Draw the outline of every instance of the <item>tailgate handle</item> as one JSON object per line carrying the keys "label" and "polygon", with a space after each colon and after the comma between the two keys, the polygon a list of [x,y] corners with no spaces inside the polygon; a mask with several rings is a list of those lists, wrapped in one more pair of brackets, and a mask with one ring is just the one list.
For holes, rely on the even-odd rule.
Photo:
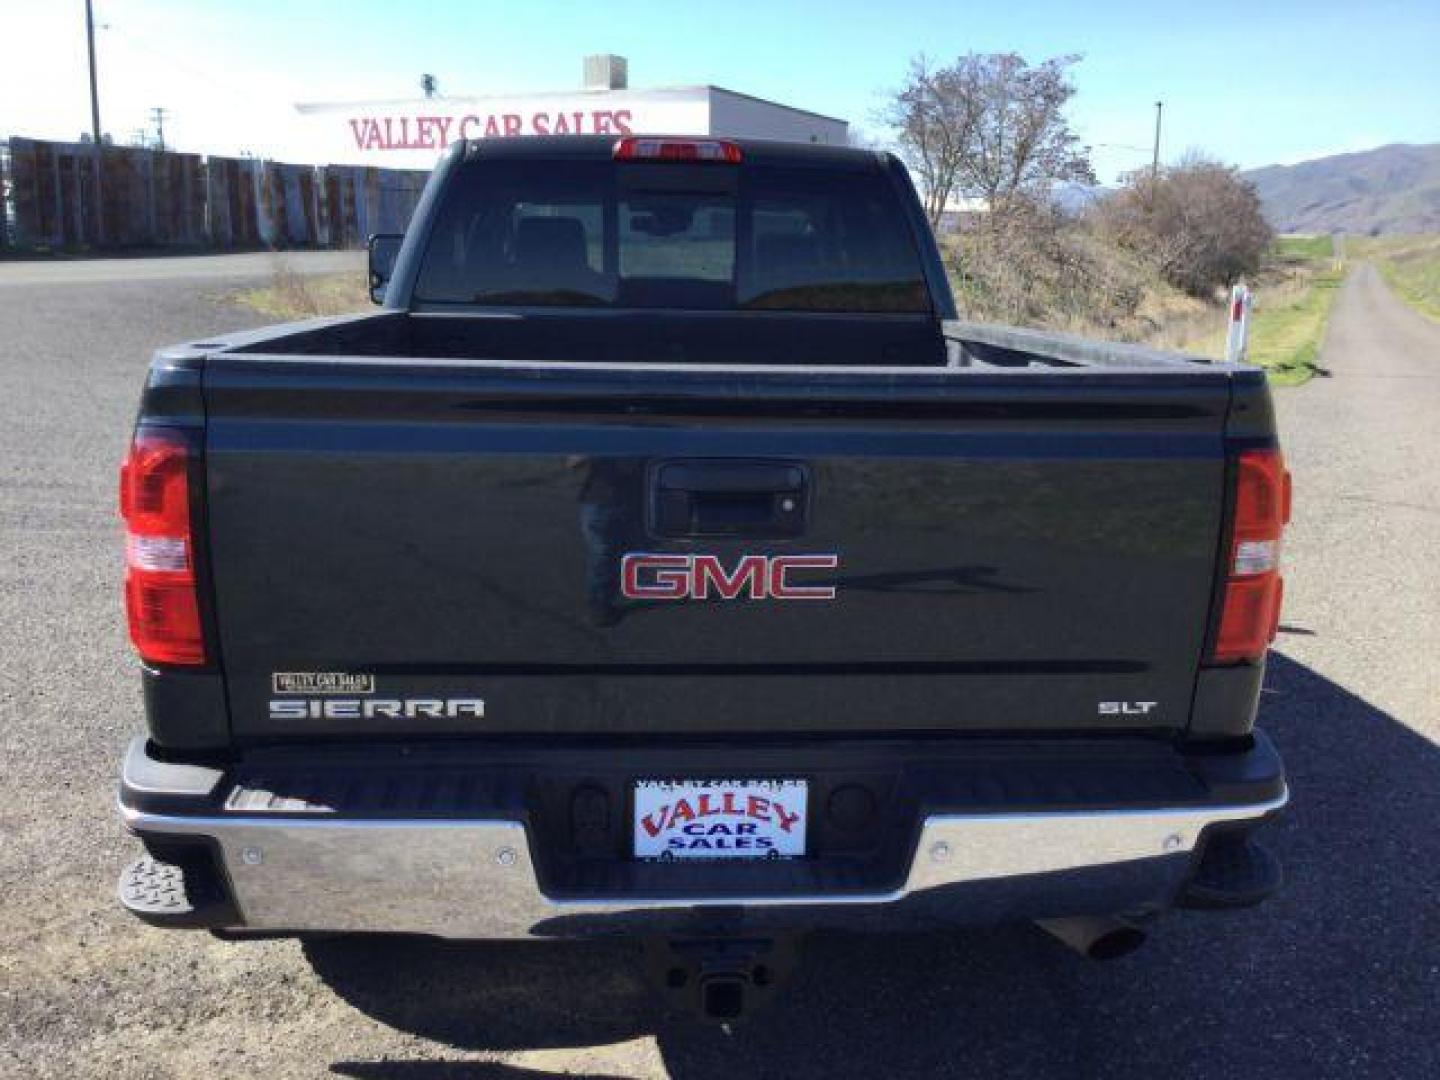
{"label": "tailgate handle", "polygon": [[801,463],[726,461],[669,462],[658,467],[654,472],[653,523],[657,534],[670,537],[731,535],[751,537],[794,537],[804,533],[808,514],[809,468]]}

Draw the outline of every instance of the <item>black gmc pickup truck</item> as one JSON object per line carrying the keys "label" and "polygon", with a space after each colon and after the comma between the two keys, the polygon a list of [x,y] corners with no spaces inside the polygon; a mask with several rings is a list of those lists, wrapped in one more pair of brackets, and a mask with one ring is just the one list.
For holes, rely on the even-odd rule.
{"label": "black gmc pickup truck", "polygon": [[1263,372],[1135,347],[958,321],[937,249],[903,167],[886,153],[739,141],[577,137],[458,143],[435,171],[405,238],[371,238],[371,284],[382,310],[170,346],[153,359],[122,481],[128,623],[141,660],[148,728],[124,761],[120,811],[147,853],[121,877],[121,901],[147,922],[245,935],[386,931],[474,939],[632,934],[649,941],[659,980],[713,1017],[736,1016],[775,985],[795,932],[822,926],[881,929],[1032,919],[1090,956],[1119,955],[1167,908],[1248,906],[1274,890],[1279,869],[1251,835],[1287,801],[1281,761],[1254,722],[1266,651],[1276,627],[1289,488]]}

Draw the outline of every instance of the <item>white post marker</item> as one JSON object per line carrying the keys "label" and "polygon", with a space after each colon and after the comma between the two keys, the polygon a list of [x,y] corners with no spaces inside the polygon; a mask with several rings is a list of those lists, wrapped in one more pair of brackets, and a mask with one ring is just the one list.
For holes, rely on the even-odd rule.
{"label": "white post marker", "polygon": [[1226,362],[1243,362],[1246,356],[1248,341],[1248,334],[1253,295],[1245,284],[1236,284],[1232,289],[1228,315],[1228,329],[1226,345]]}

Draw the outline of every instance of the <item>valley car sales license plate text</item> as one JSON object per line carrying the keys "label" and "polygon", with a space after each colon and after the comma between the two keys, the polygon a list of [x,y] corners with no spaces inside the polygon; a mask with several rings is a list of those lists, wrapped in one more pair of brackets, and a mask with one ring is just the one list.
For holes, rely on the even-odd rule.
{"label": "valley car sales license plate text", "polygon": [[638,859],[765,859],[802,857],[805,852],[807,781],[797,780],[668,780],[649,779],[636,781],[634,792],[634,854]]}

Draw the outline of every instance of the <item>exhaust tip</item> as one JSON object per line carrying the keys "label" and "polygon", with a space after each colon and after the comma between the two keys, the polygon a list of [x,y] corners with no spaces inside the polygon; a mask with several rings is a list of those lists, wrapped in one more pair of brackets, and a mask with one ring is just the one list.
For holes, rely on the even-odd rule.
{"label": "exhaust tip", "polygon": [[1101,935],[1092,942],[1087,954],[1090,959],[1098,961],[1108,961],[1122,958],[1136,951],[1145,943],[1147,934],[1138,928],[1127,924],[1122,924],[1109,932]]}
{"label": "exhaust tip", "polygon": [[1065,918],[1037,920],[1037,925],[1077,953],[1091,960],[1104,961],[1119,959],[1133,953],[1143,945],[1147,937],[1146,932],[1134,924],[1115,917],[1093,916],[1079,916]]}

